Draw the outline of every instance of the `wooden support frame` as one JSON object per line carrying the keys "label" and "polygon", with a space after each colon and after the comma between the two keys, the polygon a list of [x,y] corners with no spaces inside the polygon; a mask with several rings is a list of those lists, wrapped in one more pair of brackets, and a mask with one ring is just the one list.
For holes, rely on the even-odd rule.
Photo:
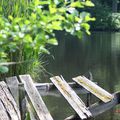
{"label": "wooden support frame", "polygon": [[[84,119],[86,119],[92,117],[94,117],[110,109],[116,105],[120,103],[120,92],[112,94],[109,93],[91,81],[84,77],[82,77],[82,81],[76,80],[75,78],[75,82],[67,83],[63,78],[58,76],[56,77],[52,77],[51,79],[53,83],[33,83],[32,78],[31,79],[30,75],[20,75],[20,80],[23,82],[21,83],[20,84],[17,78],[18,77],[14,77],[6,78],[6,83],[2,81],[1,83],[0,81],[0,109],[1,107],[0,114],[0,119],[3,120],[10,120],[9,116],[10,118],[11,116],[11,120],[20,120],[24,118],[23,116],[21,119],[19,109],[22,103],[23,103],[22,101],[19,105],[19,94],[22,94],[22,97],[20,101],[24,100],[26,101],[26,105],[29,110],[30,116],[32,120],[53,120],[53,119],[48,110],[43,100],[42,101],[41,93],[47,93],[44,95],[57,95],[61,92],[63,95],[68,101],[77,113],[79,118]],[[100,102],[90,105],[88,100],[88,104],[87,108],[81,99],[80,99],[72,89],[72,88],[79,93],[87,93],[87,97],[90,98],[90,96],[88,95],[90,92],[96,95],[96,96],[102,100]],[[96,94],[96,92],[92,91],[92,87],[97,89],[97,90],[101,92],[105,92],[105,94]],[[31,106],[29,102],[30,99],[32,106],[35,109],[37,117],[35,115],[31,110]],[[75,109],[75,105],[74,102],[76,102],[78,109]],[[105,96],[105,99],[101,99],[101,95]],[[20,110],[24,113],[25,116],[25,112],[22,111],[24,110]],[[73,101],[69,99],[69,98],[73,99]],[[71,120],[76,120],[74,119],[68,119]],[[26,93],[27,93],[27,97],[26,98]],[[86,84],[87,82],[87,86],[86,88]],[[9,91],[10,89],[11,93]],[[79,81],[80,83],[77,82]],[[64,89],[63,91],[61,90]],[[22,113],[21,116],[23,115]],[[9,90],[8,88],[9,86]],[[56,88],[57,86],[57,90]],[[66,88],[67,86],[67,90]],[[40,95],[39,93],[40,91]],[[29,97],[29,101],[28,99]],[[38,101],[37,99],[38,97]]]}

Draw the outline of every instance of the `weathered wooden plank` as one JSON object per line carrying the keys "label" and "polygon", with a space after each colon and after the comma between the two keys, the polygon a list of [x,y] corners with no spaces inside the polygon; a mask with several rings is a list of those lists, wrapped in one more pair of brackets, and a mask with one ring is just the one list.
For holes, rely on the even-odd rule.
{"label": "weathered wooden plank", "polygon": [[116,93],[113,94],[114,98],[115,99],[113,99],[109,102],[105,103],[103,102],[99,102],[92,105],[88,108],[91,112],[94,117],[95,117],[107,111],[108,110],[109,110],[114,107],[118,104],[120,104],[120,92]]}
{"label": "weathered wooden plank", "polygon": [[3,104],[1,100],[0,101],[0,120],[10,120],[10,119]]}
{"label": "weathered wooden plank", "polygon": [[80,76],[73,78],[74,81],[78,83],[78,84],[82,86],[93,94],[104,102],[105,102],[105,103],[110,101],[115,97],[113,95],[106,91],[102,88],[97,85],[85,77],[83,76]]}
{"label": "weathered wooden plank", "polygon": [[12,77],[6,78],[6,81],[7,85],[9,88],[18,106],[19,108],[19,90],[18,86],[19,82],[16,76]]}
{"label": "weathered wooden plank", "polygon": [[58,89],[66,99],[73,108],[77,113],[81,119],[85,119],[91,117],[92,115],[85,105],[84,103],[79,97],[67,83],[64,79],[59,77],[60,76],[57,76],[50,78],[51,80]]}
{"label": "weathered wooden plank", "polygon": [[[95,117],[109,110],[119,104],[120,104],[120,92],[115,93],[113,94],[114,98],[114,99],[109,102],[105,103],[101,101],[91,105],[88,109],[89,109],[92,114],[93,117]],[[72,115],[66,118],[65,120],[80,120],[78,115],[76,114],[74,115]]]}
{"label": "weathered wooden plank", "polygon": [[19,76],[20,78],[22,83],[24,83],[24,86],[28,96],[31,101],[32,104],[36,112],[39,119],[42,120],[53,120],[53,119],[48,110],[38,91],[34,85],[31,77],[29,76],[31,75],[21,75]]}
{"label": "weathered wooden plank", "polygon": [[0,82],[0,98],[2,102],[3,103],[6,110],[9,115],[11,120],[21,120],[19,111],[16,103],[13,97],[9,91],[5,82],[1,81],[3,82]]}

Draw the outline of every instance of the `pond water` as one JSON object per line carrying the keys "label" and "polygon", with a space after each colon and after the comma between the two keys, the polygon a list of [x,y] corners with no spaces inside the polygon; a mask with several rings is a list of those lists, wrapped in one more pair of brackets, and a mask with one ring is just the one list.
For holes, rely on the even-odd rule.
{"label": "pond water", "polygon": [[[51,55],[44,58],[44,59],[48,64],[45,66],[46,70],[54,75],[63,75],[66,81],[72,81],[72,79],[71,78],[79,75],[83,75],[89,72],[90,71],[91,72],[93,76],[93,80],[99,84],[102,87],[111,93],[115,92],[120,90],[120,33],[102,32],[92,32],[92,36],[86,36],[85,34],[82,40],[78,40],[78,39],[69,35],[67,35],[62,32],[59,33],[57,33],[57,37],[59,41],[59,45],[52,48],[50,48],[51,54]],[[55,120],[62,120],[68,116],[69,116],[75,112],[72,109],[62,96],[61,97],[55,96],[46,96],[48,97],[44,97],[45,102],[47,105],[51,113]],[[116,111],[120,111],[120,105],[116,106],[118,107],[114,107],[114,109],[107,112],[95,118],[95,120],[120,120],[120,113]],[[44,81],[42,82],[49,81],[50,76],[46,73],[43,77]],[[85,95],[81,96],[85,101]]]}

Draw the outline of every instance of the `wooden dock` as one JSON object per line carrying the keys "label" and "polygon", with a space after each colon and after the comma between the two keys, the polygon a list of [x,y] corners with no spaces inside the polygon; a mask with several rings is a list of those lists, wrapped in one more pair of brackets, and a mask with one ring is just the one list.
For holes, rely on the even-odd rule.
{"label": "wooden dock", "polygon": [[[30,75],[20,75],[19,78],[15,76],[14,77],[6,78],[6,82],[2,81],[0,83],[0,109],[1,107],[0,114],[0,120],[24,120],[26,119],[26,115],[30,115],[31,120],[53,120],[52,116],[49,111],[42,98],[42,95],[54,95],[58,97],[61,95],[65,96],[64,97],[73,109],[75,110],[76,114],[77,115],[72,118],[68,118],[65,120],[75,120],[77,116],[80,120],[86,119],[97,116],[98,115],[110,109],[116,105],[120,103],[120,92],[112,94],[111,94],[85,77],[84,76],[80,76],[73,78],[74,82],[68,83],[65,81],[63,77],[56,76],[50,78],[53,83],[34,83]],[[101,102],[96,103],[89,106],[86,106],[84,102],[82,100],[77,94],[78,93],[85,94],[89,94],[91,93],[100,99]]]}

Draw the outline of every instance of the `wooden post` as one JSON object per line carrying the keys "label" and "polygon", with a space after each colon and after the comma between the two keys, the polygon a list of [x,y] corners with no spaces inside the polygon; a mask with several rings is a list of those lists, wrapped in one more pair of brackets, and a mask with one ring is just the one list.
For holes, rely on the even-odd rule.
{"label": "wooden post", "polygon": [[26,114],[26,110],[27,112],[26,107],[25,93],[24,84],[20,83],[19,86],[19,103],[21,114],[21,120],[25,120]]}

